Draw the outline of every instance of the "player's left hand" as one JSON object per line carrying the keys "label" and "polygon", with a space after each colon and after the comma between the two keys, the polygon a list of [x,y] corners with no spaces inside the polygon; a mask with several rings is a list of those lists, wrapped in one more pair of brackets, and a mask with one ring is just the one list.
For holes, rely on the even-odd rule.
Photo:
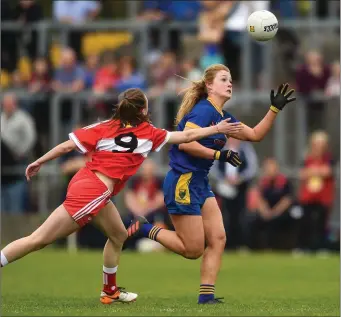
{"label": "player's left hand", "polygon": [[271,106],[270,109],[276,113],[277,113],[281,110],[289,103],[296,100],[296,97],[294,97],[288,98],[294,93],[294,89],[291,89],[288,91],[289,84],[282,84],[278,87],[277,92],[275,96],[274,90],[271,90],[270,97],[271,102]]}
{"label": "player's left hand", "polygon": [[214,159],[223,162],[227,162],[233,166],[236,167],[240,166],[242,163],[242,162],[237,152],[235,152],[231,150],[226,150],[222,151],[216,151],[214,155]]}
{"label": "player's left hand", "polygon": [[30,181],[31,177],[37,174],[40,169],[42,165],[42,164],[37,161],[34,162],[28,165],[28,168],[27,166],[25,174],[27,181]]}

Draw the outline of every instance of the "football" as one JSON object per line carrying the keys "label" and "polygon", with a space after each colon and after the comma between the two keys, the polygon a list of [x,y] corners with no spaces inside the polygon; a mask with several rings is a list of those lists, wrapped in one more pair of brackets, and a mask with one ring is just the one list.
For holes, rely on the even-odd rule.
{"label": "football", "polygon": [[261,11],[256,11],[251,14],[248,19],[247,24],[247,29],[250,36],[254,39],[258,41],[267,41],[273,38],[276,34],[278,30],[278,21],[275,15],[271,12],[264,10],[259,10]]}

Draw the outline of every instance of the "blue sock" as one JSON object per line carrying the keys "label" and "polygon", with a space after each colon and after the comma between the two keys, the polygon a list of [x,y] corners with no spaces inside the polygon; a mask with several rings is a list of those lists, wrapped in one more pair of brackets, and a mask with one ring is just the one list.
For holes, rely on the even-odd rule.
{"label": "blue sock", "polygon": [[199,303],[204,303],[214,299],[215,286],[211,284],[201,284],[200,287],[198,302]]}
{"label": "blue sock", "polygon": [[141,227],[141,232],[143,236],[156,241],[157,236],[159,232],[160,232],[162,228],[157,227],[152,224],[148,223],[149,224],[143,224],[142,229]]}

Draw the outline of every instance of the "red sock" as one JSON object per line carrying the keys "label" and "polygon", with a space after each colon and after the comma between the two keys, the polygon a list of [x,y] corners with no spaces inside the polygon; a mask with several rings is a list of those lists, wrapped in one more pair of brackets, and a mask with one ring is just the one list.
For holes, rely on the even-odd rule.
{"label": "red sock", "polygon": [[116,274],[118,266],[117,266],[113,268],[108,268],[104,266],[103,267],[103,291],[108,294],[112,294],[115,293],[117,288],[116,283]]}

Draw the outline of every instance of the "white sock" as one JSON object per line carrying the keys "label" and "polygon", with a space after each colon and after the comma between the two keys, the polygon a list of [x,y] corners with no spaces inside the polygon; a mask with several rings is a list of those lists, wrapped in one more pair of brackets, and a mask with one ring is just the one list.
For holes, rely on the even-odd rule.
{"label": "white sock", "polygon": [[9,263],[3,252],[1,250],[0,263],[1,261],[1,266],[3,267]]}
{"label": "white sock", "polygon": [[113,274],[117,272],[118,266],[116,266],[113,268],[108,268],[104,266],[103,267],[103,272],[107,274]]}

